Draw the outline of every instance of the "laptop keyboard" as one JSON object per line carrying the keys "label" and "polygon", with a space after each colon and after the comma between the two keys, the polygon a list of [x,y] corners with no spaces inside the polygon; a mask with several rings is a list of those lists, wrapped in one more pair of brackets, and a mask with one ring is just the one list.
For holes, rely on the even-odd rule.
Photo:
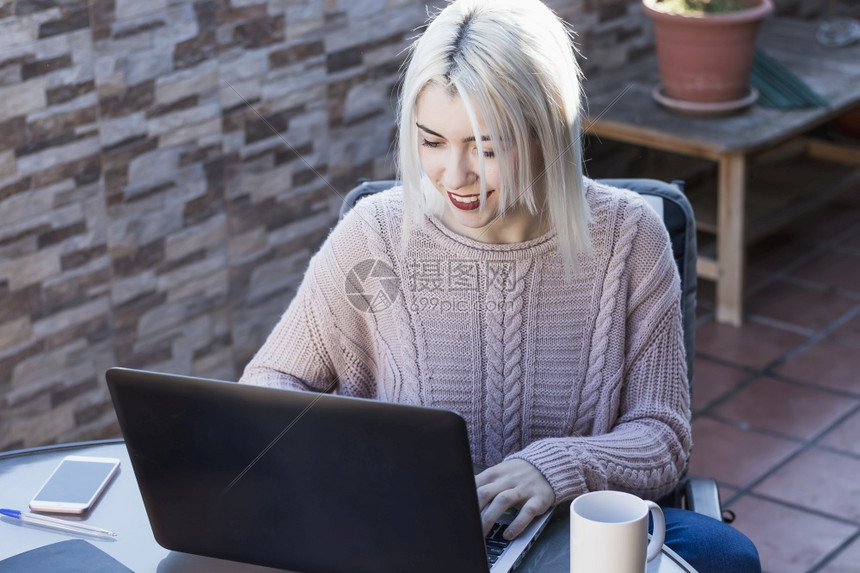
{"label": "laptop keyboard", "polygon": [[486,538],[486,546],[488,562],[491,566],[498,560],[510,543],[501,536],[507,528],[507,524],[502,524],[496,523],[491,531]]}
{"label": "laptop keyboard", "polygon": [[507,529],[509,524],[517,514],[518,510],[511,508],[496,522],[486,537],[486,548],[489,566],[492,566],[501,556],[510,544],[510,541],[504,539],[503,535]]}

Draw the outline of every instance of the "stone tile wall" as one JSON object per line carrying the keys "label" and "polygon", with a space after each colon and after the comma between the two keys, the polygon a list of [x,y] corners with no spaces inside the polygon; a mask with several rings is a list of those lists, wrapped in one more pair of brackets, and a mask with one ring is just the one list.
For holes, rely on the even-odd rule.
{"label": "stone tile wall", "polygon": [[[291,299],[308,261],[335,221],[340,195],[360,177],[391,177],[392,101],[403,49],[425,18],[428,5],[415,0],[0,0],[0,450],[118,435],[103,375],[105,368],[121,365],[234,380]],[[651,47],[638,0],[550,0],[551,5],[576,26],[588,73],[615,66]]]}

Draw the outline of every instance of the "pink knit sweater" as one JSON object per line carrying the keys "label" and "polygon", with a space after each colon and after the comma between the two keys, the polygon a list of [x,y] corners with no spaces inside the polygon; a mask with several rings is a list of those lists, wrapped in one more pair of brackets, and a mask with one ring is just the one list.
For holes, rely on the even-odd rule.
{"label": "pink knit sweater", "polygon": [[671,491],[687,461],[691,445],[689,398],[680,315],[680,286],[664,225],[637,194],[587,182],[587,198],[592,211],[592,251],[580,256],[580,269],[572,282],[566,282],[554,232],[519,244],[484,244],[455,234],[432,218],[414,233],[405,255],[401,252],[402,190],[394,190],[367,197],[337,225],[313,259],[296,296],[263,346],[246,368],[240,382],[274,387],[320,391],[450,409],[459,412],[467,422],[474,462],[491,465],[510,457],[527,460],[545,475],[560,503],[588,490],[618,489],[655,499]]}

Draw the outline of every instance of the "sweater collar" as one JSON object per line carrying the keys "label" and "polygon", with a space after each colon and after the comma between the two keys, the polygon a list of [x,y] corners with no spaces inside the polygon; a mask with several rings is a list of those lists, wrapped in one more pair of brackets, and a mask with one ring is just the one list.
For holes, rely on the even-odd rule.
{"label": "sweater collar", "polygon": [[423,230],[429,237],[442,246],[458,255],[466,257],[478,257],[496,259],[526,259],[541,255],[557,247],[557,236],[554,230],[528,241],[513,243],[485,243],[457,234],[446,227],[438,217],[433,216],[426,219]]}

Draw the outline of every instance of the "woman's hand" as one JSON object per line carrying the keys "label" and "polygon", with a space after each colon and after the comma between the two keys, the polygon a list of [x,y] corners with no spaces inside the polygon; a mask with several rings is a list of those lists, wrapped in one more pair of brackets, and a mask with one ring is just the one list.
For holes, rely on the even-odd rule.
{"label": "woman's hand", "polygon": [[500,463],[485,470],[476,476],[476,482],[479,502],[481,509],[484,535],[488,534],[492,526],[507,509],[514,507],[520,508],[519,513],[510,525],[504,535],[509,540],[519,535],[531,522],[534,518],[550,509],[555,499],[554,491],[542,474],[532,464],[520,459],[512,459]]}

